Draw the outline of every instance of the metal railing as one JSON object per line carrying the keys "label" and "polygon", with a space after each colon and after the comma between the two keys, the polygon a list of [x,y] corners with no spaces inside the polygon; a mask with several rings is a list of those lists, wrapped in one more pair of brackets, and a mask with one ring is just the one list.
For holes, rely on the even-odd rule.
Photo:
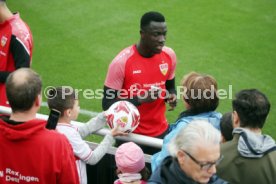
{"label": "metal railing", "polygon": [[[113,183],[117,178],[117,174],[115,173],[116,167],[116,165],[114,155],[117,148],[115,147],[110,147],[104,157],[95,165],[88,165],[87,163],[87,176],[88,184],[113,184]],[[115,138],[120,140],[127,141],[132,141],[137,143],[137,144],[149,146],[157,148],[161,148],[162,146],[163,140],[146,136],[130,133],[128,136],[118,137]],[[102,136],[104,136],[111,131],[107,128],[103,128],[98,131],[93,133]],[[151,170],[151,155],[145,154],[145,160],[147,168]],[[6,107],[0,106],[0,114],[9,114],[11,113],[11,109]],[[94,142],[86,141],[92,150],[93,150],[100,144]],[[37,113],[36,117],[39,119],[47,120],[48,119],[48,115],[40,114]],[[75,121],[71,123],[77,126],[81,126],[84,124],[83,123]]]}
{"label": "metal railing", "polygon": [[[163,141],[162,139],[154,138],[142,135],[131,133],[127,136],[120,136],[116,137],[116,139],[126,141],[130,141],[134,142],[138,144],[144,145],[157,148],[161,148],[162,146]],[[104,136],[111,131],[107,128],[104,128],[99,130],[94,133],[95,134],[102,136]],[[1,106],[0,107],[0,114],[9,114],[11,113],[11,109],[7,107]],[[36,117],[39,119],[47,120],[48,119],[48,115],[41,114],[37,113]],[[72,121],[72,125],[73,124],[77,126],[82,126],[83,124],[83,123],[76,121]],[[90,145],[95,145],[95,143],[87,141],[89,144]],[[149,162],[150,157],[146,160]],[[114,146],[113,148],[115,149]]]}

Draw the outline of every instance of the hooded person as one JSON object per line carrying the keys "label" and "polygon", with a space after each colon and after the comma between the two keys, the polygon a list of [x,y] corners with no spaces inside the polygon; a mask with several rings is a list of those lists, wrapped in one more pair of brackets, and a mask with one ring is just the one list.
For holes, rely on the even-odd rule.
{"label": "hooded person", "polygon": [[270,109],[270,104],[266,96],[261,92],[255,89],[249,89],[247,90],[243,90],[236,94],[236,99],[234,99],[232,103],[233,111],[232,115],[233,117],[233,140],[221,145],[221,151],[224,156],[224,159],[218,167],[218,176],[234,184],[239,183],[270,183],[268,184],[276,183],[276,143],[271,136],[262,134],[262,129]]}
{"label": "hooded person", "polygon": [[21,68],[10,74],[6,81],[7,95],[12,111],[10,116],[4,115],[0,117],[0,184],[13,183],[29,183],[52,184],[79,184],[78,174],[72,148],[67,139],[64,135],[60,134],[53,130],[46,129],[46,120],[36,119],[36,114],[40,108],[42,100],[42,82],[38,74],[32,70],[27,68]]}

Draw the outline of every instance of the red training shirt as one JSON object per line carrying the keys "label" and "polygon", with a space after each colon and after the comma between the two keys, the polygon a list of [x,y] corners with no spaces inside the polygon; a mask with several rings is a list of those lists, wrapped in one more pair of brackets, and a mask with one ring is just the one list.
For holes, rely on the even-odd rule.
{"label": "red training shirt", "polygon": [[121,97],[122,98],[126,97],[131,98],[131,96],[139,95],[143,96],[144,93],[152,87],[150,86],[156,86],[162,89],[162,96],[153,102],[141,104],[138,108],[141,116],[140,123],[134,133],[155,137],[161,135],[168,127],[168,123],[165,116],[166,107],[165,102],[163,97],[161,97],[165,95],[165,84],[167,80],[171,80],[175,77],[176,57],[174,51],[170,48],[164,47],[161,53],[155,55],[149,58],[142,57],[137,50],[136,46],[132,45],[119,53],[113,60],[109,66],[107,76],[105,82],[105,86],[117,90],[123,89]]}
{"label": "red training shirt", "polygon": [[31,60],[32,56],[33,41],[32,34],[27,24],[20,18],[19,13],[12,15],[11,18],[0,24],[0,82],[0,105],[9,106],[6,97],[5,82],[8,75],[10,73],[21,67],[30,67]]}

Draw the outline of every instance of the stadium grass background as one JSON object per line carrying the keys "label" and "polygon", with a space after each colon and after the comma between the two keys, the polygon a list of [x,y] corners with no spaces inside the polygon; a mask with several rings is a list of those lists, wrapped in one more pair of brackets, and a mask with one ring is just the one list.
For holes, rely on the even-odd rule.
{"label": "stadium grass background", "polygon": [[[176,83],[179,85],[183,75],[191,71],[196,71],[212,75],[216,78],[220,89],[227,89],[230,84],[233,89],[233,95],[241,89],[250,88],[257,88],[267,95],[272,105],[270,113],[263,132],[270,134],[276,139],[276,95],[275,91],[276,83],[275,76],[276,70],[275,66],[276,56],[276,1],[272,0],[207,0],[169,0],[162,1],[152,0],[131,1],[127,0],[112,0],[94,1],[84,0],[80,1],[70,0],[30,0],[26,1],[12,0],[6,0],[11,11],[19,11],[21,16],[30,25],[34,39],[34,46],[32,67],[42,76],[44,88],[48,86],[69,85],[78,89],[102,89],[108,65],[118,52],[139,40],[139,21],[142,14],[147,11],[153,10],[162,12],[165,16],[168,27],[168,32],[166,45],[173,48],[177,54],[178,60],[176,75]],[[99,112],[101,111],[101,99],[85,99],[81,96],[80,103],[82,109]],[[167,113],[168,121],[173,122],[184,107],[180,99],[177,108],[173,111]],[[231,99],[220,100],[218,111],[224,113],[231,110]],[[78,120],[83,121],[89,120],[88,116],[81,115]],[[48,113],[47,108],[42,108],[40,113]],[[98,137],[89,137],[94,141]]]}

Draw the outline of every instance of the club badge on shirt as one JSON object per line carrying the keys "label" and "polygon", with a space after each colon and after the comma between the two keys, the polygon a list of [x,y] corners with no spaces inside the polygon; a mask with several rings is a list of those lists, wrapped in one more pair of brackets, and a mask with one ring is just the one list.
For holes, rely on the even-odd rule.
{"label": "club badge on shirt", "polygon": [[4,47],[5,46],[8,39],[6,36],[2,36],[1,41],[1,46]]}
{"label": "club badge on shirt", "polygon": [[159,65],[160,70],[163,75],[166,75],[168,71],[168,63],[164,63]]}

